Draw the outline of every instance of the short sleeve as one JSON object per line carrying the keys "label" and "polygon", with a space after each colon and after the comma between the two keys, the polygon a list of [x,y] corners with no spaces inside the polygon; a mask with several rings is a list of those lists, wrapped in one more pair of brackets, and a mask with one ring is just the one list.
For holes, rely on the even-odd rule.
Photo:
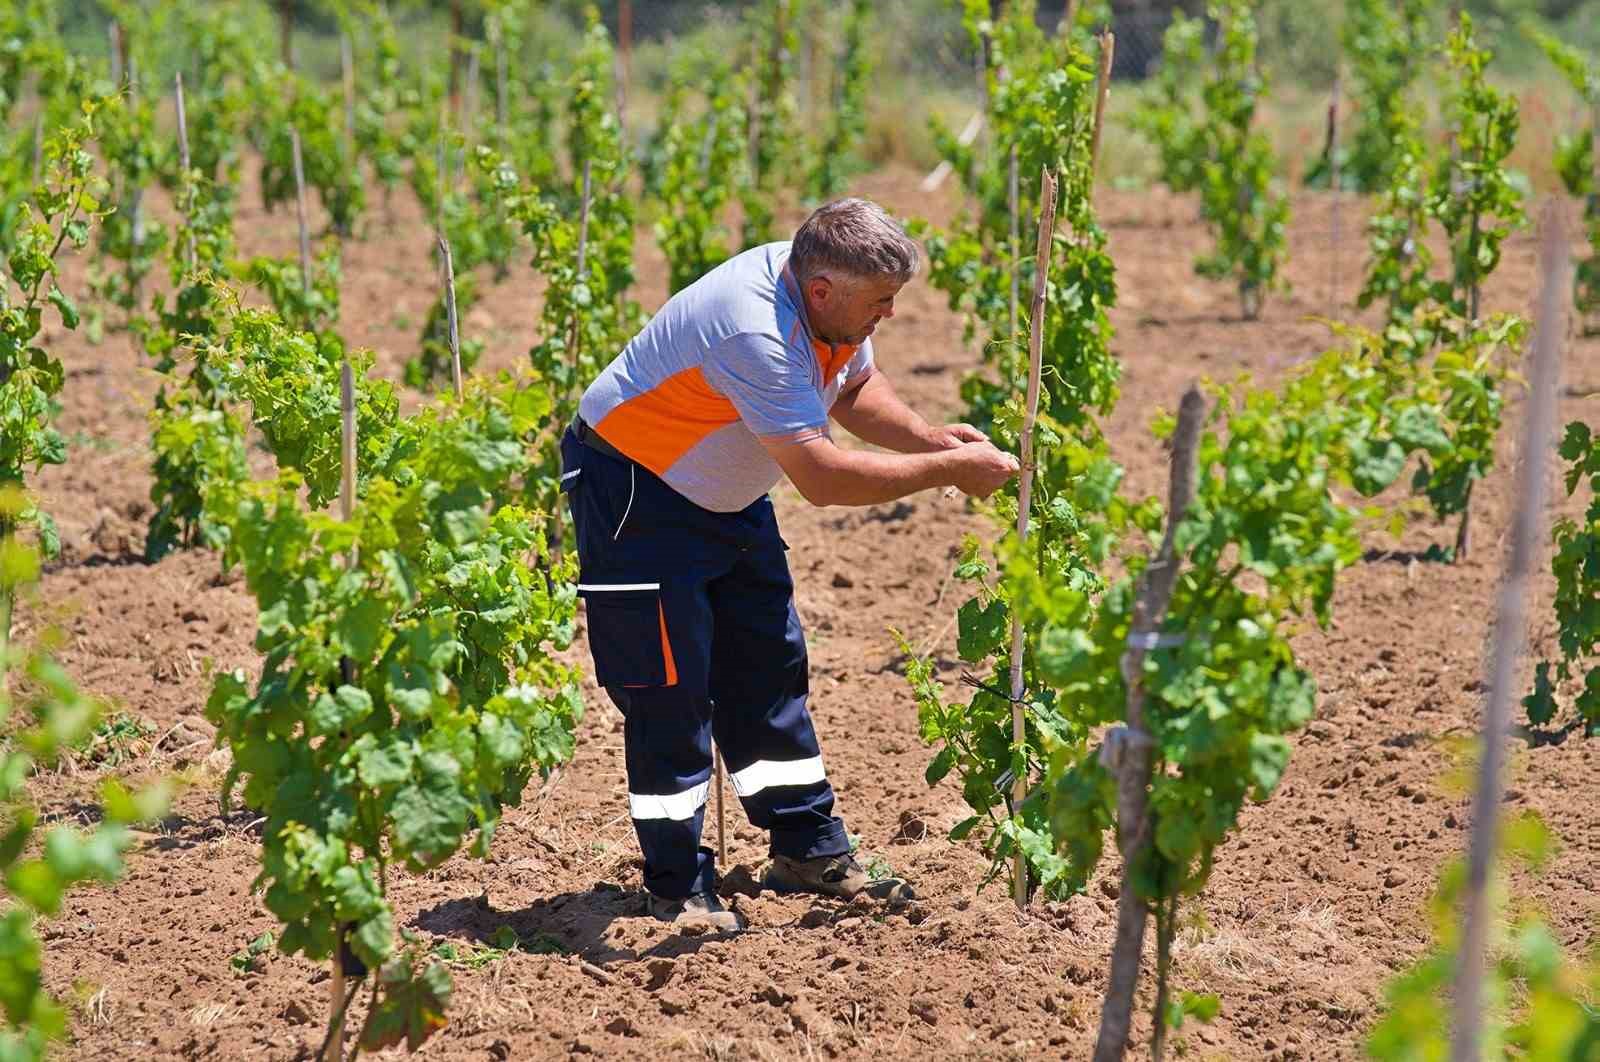
{"label": "short sleeve", "polygon": [[776,336],[746,331],[729,337],[707,352],[703,365],[707,383],[730,401],[751,433],[766,439],[801,439],[826,431],[827,415],[814,380],[814,366],[803,363]]}

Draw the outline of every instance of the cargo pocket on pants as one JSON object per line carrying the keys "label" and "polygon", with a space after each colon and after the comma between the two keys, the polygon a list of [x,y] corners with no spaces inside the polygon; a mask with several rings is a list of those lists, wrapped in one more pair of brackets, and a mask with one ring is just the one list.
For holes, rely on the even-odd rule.
{"label": "cargo pocket on pants", "polygon": [[586,602],[588,636],[597,682],[603,687],[642,688],[677,685],[677,675],[658,584],[596,584],[580,584],[579,592]]}

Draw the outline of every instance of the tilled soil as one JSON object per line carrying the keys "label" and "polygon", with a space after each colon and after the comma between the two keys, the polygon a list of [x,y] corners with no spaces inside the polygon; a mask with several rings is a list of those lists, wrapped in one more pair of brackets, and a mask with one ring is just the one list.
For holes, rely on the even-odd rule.
{"label": "tilled soil", "polygon": [[[891,629],[933,654],[947,683],[957,679],[950,560],[963,533],[993,534],[969,506],[928,493],[871,509],[813,509],[785,485],[775,493],[811,643],[813,707],[840,808],[867,856],[914,880],[922,898],[900,912],[754,894],[765,848],[730,797],[730,890],[753,930],[733,938],[675,935],[643,914],[638,856],[627,817],[619,715],[594,688],[574,762],[508,812],[486,863],[459,857],[430,874],[395,878],[399,922],[422,940],[467,948],[509,925],[528,950],[457,970],[449,1025],[422,1049],[426,1058],[501,1059],[589,1054],[619,1058],[1086,1057],[1097,1024],[1115,912],[1114,858],[1084,896],[1016,911],[1000,886],[977,892],[985,864],[977,850],[943,836],[965,814],[955,785],[926,786],[927,761]],[[121,765],[83,764],[35,779],[30,788],[52,818],[91,820],[94,787],[107,772],[135,779],[176,771],[187,784],[168,819],[139,839],[121,883],[77,891],[45,929],[48,983],[73,1004],[73,1058],[307,1059],[321,1041],[327,971],[273,952],[235,968],[234,955],[275,924],[252,893],[259,828],[250,812],[218,810],[225,760],[199,716],[214,668],[253,667],[254,602],[209,552],[183,553],[149,566],[140,559],[149,485],[146,414],[154,382],[120,333],[99,345],[53,333],[69,367],[62,424],[73,440],[70,462],[37,480],[67,544],[19,625],[24,639],[52,626],[64,634],[59,656],[85,686],[152,730]],[[1179,987],[1220,993],[1221,1017],[1177,1036],[1189,1058],[1356,1058],[1388,977],[1425,947],[1424,902],[1441,866],[1465,845],[1468,802],[1447,779],[1480,712],[1484,653],[1509,515],[1520,404],[1512,403],[1500,469],[1476,491],[1477,551],[1454,567],[1411,559],[1454,531],[1421,523],[1396,542],[1374,530],[1371,557],[1341,576],[1331,628],[1305,627],[1296,646],[1323,688],[1316,720],[1300,735],[1284,785],[1268,804],[1248,809],[1203,898],[1184,907],[1176,956]],[[1230,290],[1195,278],[1189,261],[1208,242],[1191,202],[1155,193],[1102,193],[1120,278],[1116,349],[1126,368],[1121,401],[1107,431],[1136,488],[1161,490],[1166,466],[1147,424],[1194,377],[1271,379],[1330,344],[1325,327],[1307,317],[1331,308],[1330,202],[1302,195],[1291,232],[1291,295],[1270,300],[1262,321],[1241,322]],[[1565,842],[1549,871],[1517,889],[1546,908],[1563,942],[1582,948],[1592,940],[1600,841],[1584,827],[1594,747],[1577,737],[1557,744],[1518,740],[1507,806],[1539,811]],[[425,228],[408,200],[345,251],[344,328],[351,341],[378,349],[380,372],[397,378],[435,284]],[[959,416],[958,381],[978,363],[942,295],[916,280],[879,336],[879,362],[914,406],[940,417]],[[514,366],[533,339],[538,286],[521,267],[469,315],[463,329],[488,340],[488,368]],[[1526,312],[1535,288],[1532,236],[1515,237],[1485,305]],[[920,193],[913,174],[888,171],[858,183],[894,211],[949,217],[955,196]],[[246,251],[292,252],[293,215],[247,209],[239,224]],[[1352,300],[1361,263],[1357,206],[1344,203],[1341,297]],[[641,236],[641,299],[653,307],[666,293],[660,254]],[[1600,342],[1569,344],[1567,380],[1594,385]],[[1553,647],[1546,578],[1533,611],[1535,650]]]}

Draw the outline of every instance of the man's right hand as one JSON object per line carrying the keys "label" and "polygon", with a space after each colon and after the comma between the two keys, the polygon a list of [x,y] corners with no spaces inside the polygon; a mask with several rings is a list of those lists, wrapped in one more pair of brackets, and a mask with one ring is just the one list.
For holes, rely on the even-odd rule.
{"label": "man's right hand", "polygon": [[1019,473],[1020,465],[1014,456],[999,449],[986,440],[966,443],[945,454],[951,463],[951,484],[963,492],[977,498],[985,498]]}

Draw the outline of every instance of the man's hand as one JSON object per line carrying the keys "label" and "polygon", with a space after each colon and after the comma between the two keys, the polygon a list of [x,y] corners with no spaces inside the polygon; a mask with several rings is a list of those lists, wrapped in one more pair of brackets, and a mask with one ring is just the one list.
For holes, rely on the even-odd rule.
{"label": "man's hand", "polygon": [[929,429],[927,437],[932,448],[940,450],[954,449],[968,443],[989,442],[988,438],[983,432],[969,424],[957,423]]}
{"label": "man's hand", "polygon": [[968,495],[979,498],[985,498],[1020,472],[1020,466],[1015,457],[997,448],[979,432],[967,425],[956,425],[951,427],[963,429],[977,436],[977,440],[960,443],[953,454],[954,464],[952,471],[953,485]]}

